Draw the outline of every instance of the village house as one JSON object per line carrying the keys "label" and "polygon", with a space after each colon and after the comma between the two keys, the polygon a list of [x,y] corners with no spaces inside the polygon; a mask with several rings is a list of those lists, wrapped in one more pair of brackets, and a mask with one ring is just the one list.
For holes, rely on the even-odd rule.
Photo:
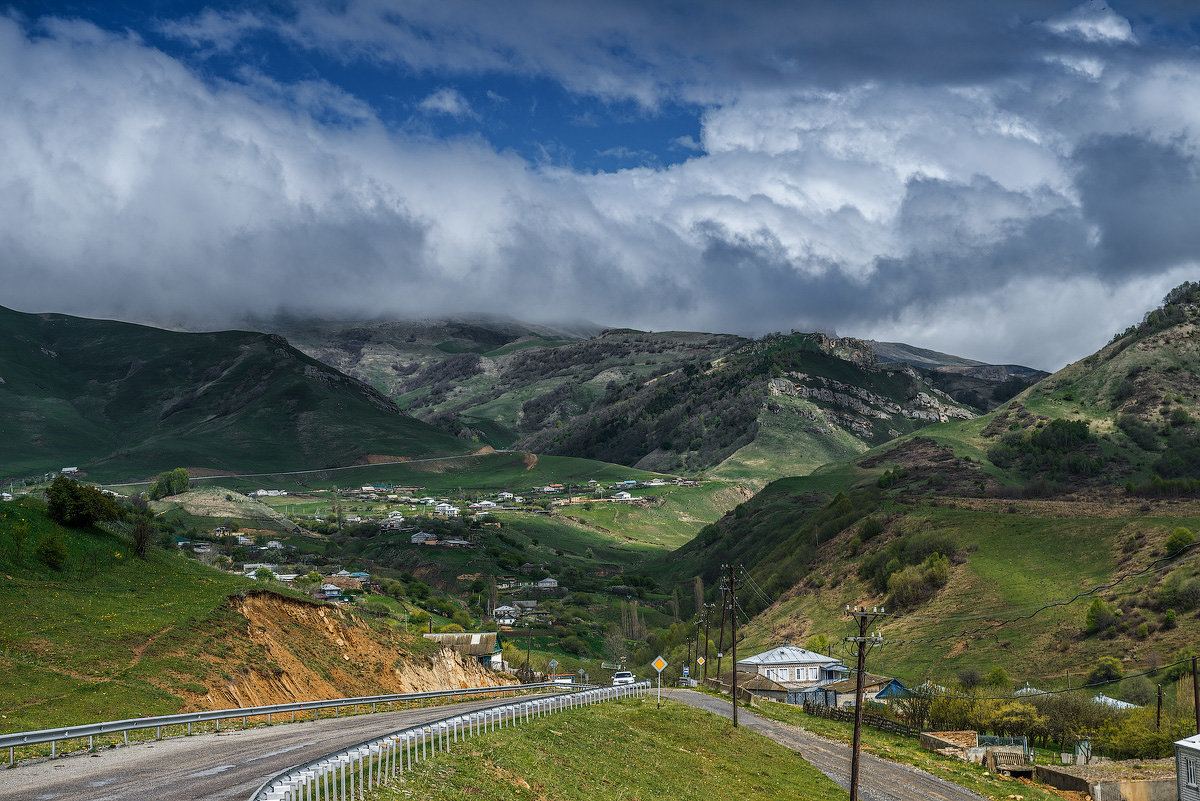
{"label": "village house", "polygon": [[759,654],[738,660],[736,668],[782,683],[797,683],[807,685],[843,678],[849,672],[838,659],[789,644],[784,645]]}
{"label": "village house", "polygon": [[455,651],[465,657],[472,657],[480,663],[494,670],[502,669],[502,648],[498,632],[482,632],[480,633],[443,633],[423,634],[425,638],[437,642],[442,646]]}
{"label": "village house", "polygon": [[329,583],[324,583],[321,587],[319,592],[314,593],[314,597],[322,597],[328,599],[340,599],[341,595],[341,588],[335,584]]}
{"label": "village house", "polygon": [[435,535],[425,532],[419,531],[411,536],[410,539],[411,544],[418,545],[429,545],[434,544],[438,541]]}
{"label": "village house", "polygon": [[79,467],[64,467],[60,472],[64,475],[73,475],[78,473]]}
{"label": "village house", "polygon": [[404,518],[400,517],[401,518],[389,518],[380,523],[380,532],[394,531],[398,531],[402,529],[404,521]]}
{"label": "village house", "polygon": [[443,502],[436,505],[434,509],[435,514],[447,517],[457,517],[460,513],[460,509],[448,503]]}
{"label": "village house", "polygon": [[547,577],[538,581],[536,586],[540,590],[545,590],[558,589],[559,585],[557,580],[551,577]]}
{"label": "village house", "polygon": [[[792,703],[802,703],[806,702],[821,706],[840,707],[853,707],[856,700],[857,678],[847,678],[834,682],[806,689],[796,695],[800,696]],[[907,692],[907,688],[896,679],[867,673],[863,675],[864,702],[885,701],[901,697]]]}
{"label": "village house", "polygon": [[520,619],[520,612],[515,606],[504,605],[495,608],[493,611],[493,618],[498,625],[507,626],[512,626]]}
{"label": "village house", "polygon": [[0,495],[0,501],[9,502],[13,500],[13,495],[8,492],[2,492]]}
{"label": "village house", "polygon": [[633,499],[633,497],[630,492],[624,491],[619,491],[614,493],[612,497],[614,501],[629,501]]}

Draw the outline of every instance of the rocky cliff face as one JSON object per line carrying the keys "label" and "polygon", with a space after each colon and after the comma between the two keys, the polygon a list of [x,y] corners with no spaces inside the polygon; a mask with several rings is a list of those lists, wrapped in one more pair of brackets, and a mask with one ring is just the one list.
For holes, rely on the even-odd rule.
{"label": "rocky cliff face", "polygon": [[230,600],[231,609],[245,622],[240,631],[230,631],[208,651],[188,656],[209,664],[206,691],[183,691],[187,711],[273,704],[293,701],[513,684],[513,678],[496,673],[416,635],[408,635],[384,623],[332,607],[316,605],[268,593],[259,593]]}
{"label": "rocky cliff face", "polygon": [[772,379],[769,383],[769,394],[775,396],[783,395],[808,399],[839,411],[838,423],[859,436],[869,436],[872,430],[869,419],[887,421],[898,417],[928,422],[945,422],[951,419],[974,419],[973,413],[956,405],[948,395],[932,389],[932,394],[919,392],[903,405],[858,386],[846,384],[833,379],[796,372],[792,372],[781,378]]}

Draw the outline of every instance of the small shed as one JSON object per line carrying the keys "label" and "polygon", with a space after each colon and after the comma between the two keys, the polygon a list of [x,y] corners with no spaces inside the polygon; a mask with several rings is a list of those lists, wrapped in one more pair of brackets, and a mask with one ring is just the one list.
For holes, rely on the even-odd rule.
{"label": "small shed", "polygon": [[1175,742],[1177,784],[1179,801],[1200,801],[1200,733]]}
{"label": "small shed", "polygon": [[425,634],[424,637],[435,641],[444,647],[450,648],[465,657],[472,657],[482,664],[496,670],[502,668],[502,649],[498,632],[478,632],[476,633],[447,633]]}

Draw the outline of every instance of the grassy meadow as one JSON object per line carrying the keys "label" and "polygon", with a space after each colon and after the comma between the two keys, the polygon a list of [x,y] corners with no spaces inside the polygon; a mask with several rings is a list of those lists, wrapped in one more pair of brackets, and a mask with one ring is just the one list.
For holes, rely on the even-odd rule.
{"label": "grassy meadow", "polygon": [[593,801],[597,799],[661,799],[665,801],[690,801],[699,798],[777,799],[781,798],[842,799],[848,795],[795,752],[710,714],[666,700],[658,709],[653,695],[584,707],[507,729],[472,737],[449,752],[422,762],[392,785],[367,796],[373,801],[394,801],[410,798],[517,800],[553,798],[559,801]]}

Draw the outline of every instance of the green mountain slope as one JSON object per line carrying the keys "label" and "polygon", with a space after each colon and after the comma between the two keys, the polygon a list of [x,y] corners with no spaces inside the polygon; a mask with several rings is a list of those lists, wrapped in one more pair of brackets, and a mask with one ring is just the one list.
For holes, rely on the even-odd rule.
{"label": "green mountain slope", "polygon": [[9,477],[78,465],[94,478],[139,477],[176,466],[242,471],[337,466],[361,461],[369,454],[408,456],[465,452],[476,447],[403,414],[393,402],[369,386],[298,352],[280,337],[246,332],[176,333],[138,325],[49,314],[25,314],[0,307],[0,417],[5,447],[0,472]]}
{"label": "green mountain slope", "polygon": [[[1116,656],[1132,673],[1172,660],[1200,631],[1200,547],[1169,559],[1166,541],[1180,526],[1195,532],[1200,522],[1200,459],[1196,458],[1198,438],[1200,286],[1186,285],[1168,295],[1165,305],[1096,354],[1046,379],[987,416],[935,425],[802,477],[778,480],[713,524],[661,565],[666,574],[682,581],[697,574],[713,584],[723,563],[743,563],[760,592],[746,594],[746,612],[760,615],[748,634],[752,646],[825,634],[834,643],[851,631],[841,611],[846,604],[882,605],[902,616],[884,624],[884,636],[895,642],[881,656],[883,667],[908,677],[953,677],[958,670],[1003,667],[1011,677],[1057,687],[1066,672],[1087,673],[1101,656]],[[1150,571],[1066,605],[1042,606],[1153,567]],[[1100,624],[1088,617],[1089,607],[1098,597],[1104,605]]]}
{"label": "green mountain slope", "polygon": [[742,345],[716,360],[697,359],[647,379],[639,377],[608,385],[602,398],[565,425],[545,428],[521,441],[524,448],[552,453],[569,453],[657,470],[697,471],[719,465],[745,448],[752,447],[726,467],[731,478],[796,471],[798,464],[814,465],[827,455],[851,453],[947,418],[974,418],[974,413],[924,383],[916,372],[906,367],[881,368],[867,343],[851,339],[831,339],[821,334],[774,335]]}

